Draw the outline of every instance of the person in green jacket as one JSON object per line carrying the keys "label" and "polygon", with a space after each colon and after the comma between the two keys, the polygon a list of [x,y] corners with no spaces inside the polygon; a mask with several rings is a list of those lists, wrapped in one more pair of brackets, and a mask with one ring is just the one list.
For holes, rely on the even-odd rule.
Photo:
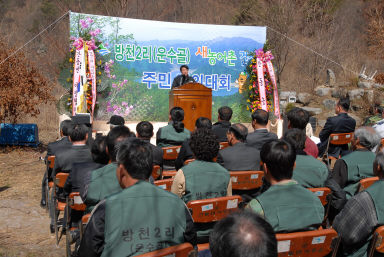
{"label": "person in green jacket", "polygon": [[[196,200],[215,198],[232,195],[232,186],[229,173],[226,169],[212,160],[218,155],[218,153],[220,146],[216,135],[209,129],[196,129],[192,134],[190,144],[195,160],[177,171],[171,188],[171,192],[179,196],[186,203]],[[196,224],[196,227],[199,243],[207,243],[209,239],[209,234],[212,229],[214,224],[208,223],[203,224]]]}
{"label": "person in green jacket", "polygon": [[100,201],[110,195],[121,191],[121,188],[116,177],[115,173],[117,168],[116,157],[116,153],[115,149],[117,144],[130,136],[131,132],[129,128],[125,126],[116,126],[108,133],[106,141],[107,141],[107,152],[109,156],[110,160],[109,164],[99,169],[92,171],[89,184],[85,194],[85,200],[84,202],[87,206],[87,212],[91,211],[94,206]]}
{"label": "person in green jacket", "polygon": [[183,123],[184,117],[184,110],[180,107],[175,107],[170,110],[169,120],[170,120],[168,125],[159,129],[156,135],[156,142],[157,146],[161,147],[178,146],[182,144],[184,140],[189,139],[191,134],[189,130],[185,128]]}
{"label": "person in green jacket", "polygon": [[378,181],[364,191],[357,194],[350,199],[348,201],[341,212],[336,217],[333,223],[333,227],[341,237],[341,256],[362,257],[368,256],[368,249],[374,230],[379,226],[384,224],[384,153],[381,152],[377,154],[373,163],[373,171],[375,175],[379,177]]}
{"label": "person in green jacket", "polygon": [[127,139],[120,145],[117,155],[117,168],[115,174],[122,191],[108,197],[96,206],[85,229],[84,235],[79,247],[78,256],[94,257],[98,256],[107,257],[118,257],[135,256],[160,249],[187,242],[196,247],[196,234],[191,216],[183,201],[175,195],[147,182],[152,172],[152,149],[148,142],[137,139],[131,140]]}
{"label": "person in green jacket", "polygon": [[266,180],[272,185],[269,189],[251,201],[247,206],[267,220],[271,225],[275,232],[290,232],[316,228],[322,223],[324,216],[324,209],[322,204],[318,197],[292,179],[296,156],[295,150],[290,144],[283,140],[275,140],[264,144],[260,153]]}
{"label": "person in green jacket", "polygon": [[326,165],[322,162],[310,155],[308,155],[304,152],[306,137],[304,130],[294,128],[288,130],[282,138],[293,146],[296,152],[296,164],[293,173],[292,179],[296,181],[301,185],[307,188],[313,188],[324,187],[324,183],[328,176],[328,169]]}

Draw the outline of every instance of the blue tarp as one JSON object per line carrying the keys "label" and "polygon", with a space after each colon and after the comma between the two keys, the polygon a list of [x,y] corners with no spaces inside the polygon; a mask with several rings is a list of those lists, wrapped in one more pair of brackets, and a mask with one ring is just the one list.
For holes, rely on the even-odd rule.
{"label": "blue tarp", "polygon": [[36,147],[39,143],[38,132],[38,128],[36,124],[14,124],[0,123],[0,145],[19,145]]}

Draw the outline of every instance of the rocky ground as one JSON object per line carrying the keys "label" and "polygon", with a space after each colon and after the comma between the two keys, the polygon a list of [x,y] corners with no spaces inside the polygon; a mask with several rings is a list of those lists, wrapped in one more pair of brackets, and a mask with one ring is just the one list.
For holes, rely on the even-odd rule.
{"label": "rocky ground", "polygon": [[4,148],[0,150],[0,256],[19,257],[26,256],[30,257],[35,256],[65,256],[65,238],[61,242],[59,247],[56,247],[54,235],[51,235],[49,231],[49,217],[47,212],[39,206],[41,194],[41,180],[43,175],[45,164],[39,158],[42,154],[43,149],[19,148]]}

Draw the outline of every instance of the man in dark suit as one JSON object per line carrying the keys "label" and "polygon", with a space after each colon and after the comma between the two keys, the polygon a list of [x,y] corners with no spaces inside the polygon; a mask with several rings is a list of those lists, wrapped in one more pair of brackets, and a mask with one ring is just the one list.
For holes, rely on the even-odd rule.
{"label": "man in dark suit", "polygon": [[[319,152],[319,157],[322,157],[327,147],[328,141],[330,134],[335,133],[345,133],[354,132],[356,125],[356,121],[351,117],[347,114],[349,110],[350,106],[350,101],[348,97],[340,98],[335,107],[335,112],[338,116],[330,117],[328,118],[322,130],[319,135],[320,141],[322,141],[318,144]],[[328,152],[330,156],[337,157],[340,155],[344,155],[348,153],[348,145],[343,145],[339,146],[329,145],[329,148]]]}
{"label": "man in dark suit", "polygon": [[183,85],[189,83],[194,83],[196,82],[193,77],[189,76],[189,67],[186,65],[182,65],[181,67],[180,65],[180,70],[181,74],[175,77],[172,84],[172,89]]}
{"label": "man in dark suit", "polygon": [[[54,142],[49,143],[47,149],[47,153],[45,157],[45,163],[47,160],[48,156],[55,156],[55,153],[61,150],[62,149],[67,149],[71,148],[72,144],[69,139],[69,134],[73,126],[73,123],[69,120],[65,120],[60,123],[60,133],[61,139],[58,140]],[[42,196],[40,205],[43,207],[46,206],[46,189],[47,177],[50,178],[51,176],[52,170],[51,168],[47,168],[46,172],[44,174],[42,182]]]}
{"label": "man in dark suit", "polygon": [[268,131],[267,127],[269,118],[269,113],[264,110],[260,109],[258,109],[252,113],[252,127],[254,128],[254,132],[249,134],[248,135],[246,141],[247,145],[250,146],[254,147],[258,150],[260,151],[263,145],[266,143],[277,139],[277,135]]}
{"label": "man in dark suit", "polygon": [[227,132],[231,125],[230,119],[231,119],[233,112],[231,108],[227,106],[223,106],[219,108],[218,113],[218,122],[217,122],[212,126],[212,130],[215,135],[217,136],[219,141],[222,142],[227,142]]}
{"label": "man in dark suit", "polygon": [[161,168],[163,165],[163,153],[162,148],[161,148],[150,143],[150,139],[152,138],[154,134],[153,130],[153,126],[150,122],[146,121],[142,121],[136,125],[136,134],[137,138],[138,138],[149,143],[152,149],[153,155],[153,165],[159,165]]}
{"label": "man in dark suit", "polygon": [[260,152],[253,147],[247,146],[245,143],[246,138],[248,133],[248,129],[243,125],[238,123],[232,125],[229,129],[227,133],[228,141],[230,146],[222,150],[220,150],[216,161],[229,171],[235,171],[260,170]]}
{"label": "man in dark suit", "polygon": [[[183,142],[181,147],[177,158],[175,161],[175,166],[176,170],[180,170],[179,169],[184,166],[185,161],[190,159],[194,159],[194,155],[190,146],[190,139],[188,139]],[[200,117],[196,120],[195,125],[195,130],[198,129],[212,129],[212,124],[210,120],[210,119],[204,117]]]}
{"label": "man in dark suit", "polygon": [[[70,133],[69,138],[72,143],[72,147],[66,150],[61,150],[56,153],[55,164],[51,175],[52,179],[55,178],[56,174],[60,172],[66,173],[70,173],[72,169],[72,165],[75,163],[92,162],[92,156],[89,148],[86,144],[88,137],[88,127],[84,124],[79,124],[74,126]],[[52,234],[54,231],[53,227],[54,221],[54,215],[55,209],[51,207],[51,221],[50,228]],[[62,189],[57,189],[56,194],[58,198],[64,198],[63,191]]]}

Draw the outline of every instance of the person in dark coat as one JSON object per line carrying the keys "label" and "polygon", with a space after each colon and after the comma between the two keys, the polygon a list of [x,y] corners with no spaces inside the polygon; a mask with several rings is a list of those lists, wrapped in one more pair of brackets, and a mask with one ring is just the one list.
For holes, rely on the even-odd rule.
{"label": "person in dark coat", "polygon": [[[186,139],[183,143],[180,149],[180,151],[176,160],[175,161],[175,166],[176,170],[179,170],[183,165],[184,167],[184,162],[191,159],[194,159],[194,156],[190,146],[190,139]],[[212,125],[211,121],[207,118],[203,117],[200,117],[196,120],[195,125],[195,130],[198,129],[212,129]]]}
{"label": "person in dark coat", "polygon": [[269,113],[261,109],[258,109],[252,113],[252,127],[254,128],[254,132],[249,134],[248,135],[246,141],[247,145],[250,146],[254,147],[258,150],[260,151],[263,145],[266,143],[277,139],[277,135],[273,133],[268,131],[267,127],[269,118]]}
{"label": "person in dark coat", "polygon": [[136,134],[137,138],[138,138],[149,143],[152,149],[153,153],[153,165],[159,165],[161,168],[163,165],[163,152],[161,148],[150,143],[150,139],[154,136],[153,126],[150,122],[146,121],[142,121],[136,125]]}
{"label": "person in dark coat", "polygon": [[[350,101],[348,97],[340,98],[335,107],[335,112],[338,116],[330,117],[328,118],[322,130],[319,135],[320,141],[322,141],[318,144],[319,152],[319,157],[323,156],[327,146],[330,134],[335,133],[346,133],[353,132],[356,126],[356,122],[353,118],[348,115],[348,113],[350,106]],[[339,155],[344,155],[348,153],[348,145],[334,146],[336,145],[329,145],[328,155],[335,157],[339,157]]]}
{"label": "person in dark coat", "polygon": [[180,70],[181,74],[175,77],[172,84],[172,89],[183,85],[189,83],[194,83],[196,82],[193,77],[189,76],[189,67],[186,65],[182,65],[181,67],[180,65]]}
{"label": "person in dark coat", "polygon": [[219,108],[218,113],[218,122],[217,122],[212,126],[212,130],[214,134],[216,134],[219,140],[219,142],[227,142],[227,132],[231,125],[231,122],[230,122],[233,112],[231,108],[227,106],[223,106]]}
{"label": "person in dark coat", "polygon": [[[61,150],[62,149],[69,149],[73,146],[69,139],[69,134],[71,130],[73,127],[73,123],[69,120],[65,120],[60,123],[60,133],[61,139],[58,140],[54,142],[49,143],[47,149],[47,153],[45,157],[45,162],[47,162],[47,158],[50,156],[55,156],[55,153]],[[42,196],[40,205],[43,207],[46,206],[46,188],[47,176],[50,180],[51,176],[52,170],[49,166],[44,174],[42,182]]]}
{"label": "person in dark coat", "polygon": [[228,141],[230,146],[222,150],[220,150],[216,161],[229,171],[247,171],[254,170],[252,171],[260,170],[260,154],[259,150],[245,144],[245,141],[248,133],[248,129],[243,125],[239,123],[232,125],[229,129],[227,133]]}

